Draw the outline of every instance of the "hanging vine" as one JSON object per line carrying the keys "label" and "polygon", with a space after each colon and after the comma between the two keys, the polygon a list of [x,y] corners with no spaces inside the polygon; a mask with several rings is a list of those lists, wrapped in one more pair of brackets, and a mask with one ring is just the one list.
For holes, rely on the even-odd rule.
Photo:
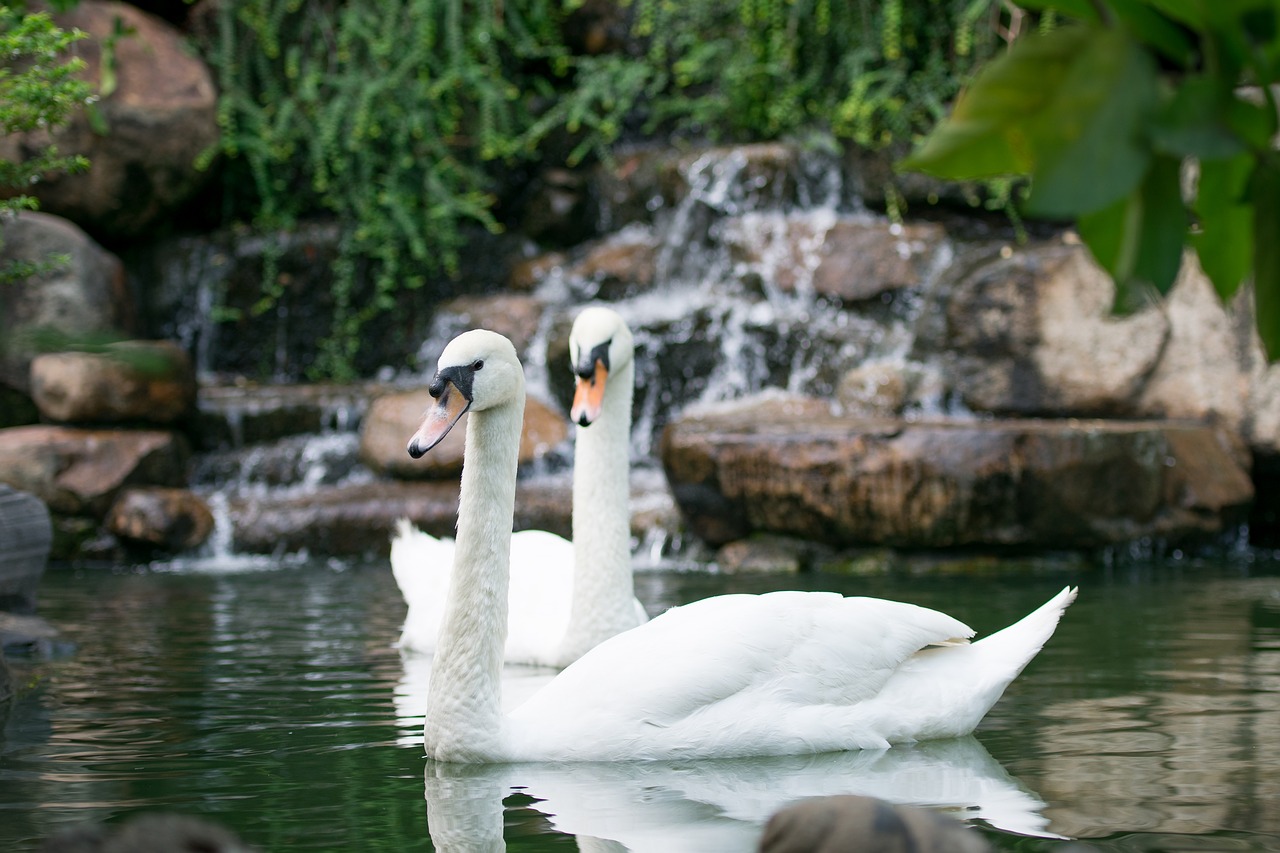
{"label": "hanging vine", "polygon": [[[219,111],[227,178],[253,188],[231,218],[250,219],[261,231],[288,230],[303,216],[329,215],[343,227],[333,284],[334,321],[312,372],[318,376],[351,376],[362,332],[371,318],[394,307],[397,292],[458,271],[468,226],[502,229],[493,209],[501,170],[545,156],[549,139],[569,139],[568,163],[603,157],[623,136],[678,133],[723,140],[758,140],[819,131],[870,146],[919,135],[935,123],[974,65],[993,52],[997,38],[980,24],[996,0],[710,0],[696,3],[632,0],[616,7],[631,29],[624,49],[592,55],[573,52],[565,36],[564,22],[582,6],[581,0],[384,0],[374,4],[337,0],[229,0],[218,5],[218,31],[203,47],[218,74],[222,95]],[[268,268],[256,310],[267,311],[279,295]]]}

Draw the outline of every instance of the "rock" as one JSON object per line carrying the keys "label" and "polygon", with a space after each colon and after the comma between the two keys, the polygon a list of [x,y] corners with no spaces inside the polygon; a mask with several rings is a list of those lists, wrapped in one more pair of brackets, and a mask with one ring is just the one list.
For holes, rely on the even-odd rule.
{"label": "rock", "polygon": [[1164,312],[1152,307],[1123,318],[1111,316],[1115,285],[1081,246],[1043,243],[1017,250],[1007,248],[994,258],[979,259],[967,273],[936,288],[941,310],[933,314],[940,327],[921,331],[917,349],[941,359],[948,381],[971,409],[999,414],[1087,417],[1140,415],[1138,400],[1169,339],[1169,321]]}
{"label": "rock", "polygon": [[241,448],[308,434],[352,431],[360,425],[368,408],[370,398],[386,392],[389,386],[378,384],[346,384],[326,383],[291,385],[242,383],[230,385],[201,385],[197,403],[199,410],[194,429],[197,446],[201,450]]}
{"label": "rock", "polygon": [[[408,479],[453,477],[461,472],[465,434],[466,414],[435,449],[416,461],[407,454],[408,440],[417,430],[428,407],[434,403],[427,389],[418,390],[386,394],[373,400],[361,430],[360,457],[365,464],[379,474]],[[566,416],[532,397],[527,397],[519,459],[522,465],[546,455],[568,438],[568,421]]]}
{"label": "rock", "polygon": [[616,300],[652,289],[656,278],[659,244],[651,228],[636,225],[626,228],[588,245],[560,272],[581,300],[595,299]]}
{"label": "rock", "polygon": [[[508,337],[522,359],[539,326],[544,307],[541,301],[532,296],[520,294],[491,296],[463,296],[445,303],[437,309],[433,340],[447,341],[467,330],[478,328],[488,329]],[[420,353],[432,374],[442,345],[437,349],[434,344],[428,344],[433,351]]]}
{"label": "rock", "polygon": [[41,617],[29,614],[21,615],[0,610],[0,652],[7,648],[20,647],[34,648],[48,645],[60,635],[58,629]]}
{"label": "rock", "polygon": [[903,365],[886,362],[876,362],[861,365],[845,373],[837,389],[836,398],[842,410],[849,414],[879,417],[898,415],[902,412],[909,396],[911,378]]}
{"label": "rock", "polygon": [[202,498],[185,489],[153,487],[134,487],[123,489],[109,510],[105,520],[106,528],[122,540],[174,552],[179,552],[193,549],[204,543],[213,531],[214,519],[208,506]]}
{"label": "rock", "polygon": [[[390,540],[397,518],[407,518],[433,536],[454,536],[458,509],[458,479],[443,481],[386,481],[328,488],[305,495],[258,495],[233,499],[227,507],[232,524],[232,549],[244,553],[290,553],[307,549],[311,554],[389,556]],[[571,535],[571,498],[560,486],[523,480],[518,483],[514,529],[546,529],[564,536]],[[559,507],[558,517],[553,517],[554,508]]]}
{"label": "rock", "polygon": [[735,259],[757,270],[761,276],[786,293],[808,292],[844,303],[866,301],[920,286],[934,274],[948,253],[945,229],[932,223],[898,224],[868,217],[838,216],[821,212],[808,216],[753,213],[727,222],[726,240]]}
{"label": "rock", "polygon": [[812,544],[770,535],[756,535],[725,544],[716,553],[715,562],[721,571],[727,574],[737,574],[751,572],[786,573],[798,573],[810,562],[813,549]]}
{"label": "rock", "polygon": [[729,411],[687,415],[667,425],[660,453],[674,497],[692,531],[714,546],[758,532],[769,532],[841,546],[880,545],[908,548],[976,546],[1048,548],[1090,548],[1155,536],[1174,542],[1211,537],[1240,523],[1253,497],[1247,453],[1231,431],[1216,426],[1171,422],[1074,421],[910,422],[825,415],[815,408],[800,418],[766,400],[753,410],[744,402]]}
{"label": "rock", "polygon": [[205,183],[209,173],[196,168],[197,157],[218,142],[217,93],[210,69],[186,46],[183,34],[159,18],[124,3],[84,0],[54,18],[62,29],[77,28],[91,34],[73,49],[88,64],[84,75],[100,92],[103,79],[103,43],[111,39],[115,88],[95,102],[93,116],[82,110],[51,134],[44,130],[12,135],[0,141],[0,158],[18,161],[52,141],[63,155],[80,154],[90,159],[89,171],[76,175],[54,175],[29,189],[45,210],[69,217],[94,232],[115,237],[133,237],[148,234]]}
{"label": "rock", "polygon": [[118,330],[127,332],[134,327],[134,314],[121,260],[103,249],[75,225],[59,217],[41,213],[23,212],[0,223],[0,263],[16,261],[38,263],[48,261],[52,255],[66,255],[68,263],[44,274],[5,284],[0,290],[0,383],[30,393],[29,364],[38,350],[35,335],[45,330],[73,339],[98,336]]}
{"label": "rock", "polygon": [[547,278],[558,273],[567,262],[567,256],[560,252],[548,252],[515,262],[510,270],[507,281],[508,288],[513,291],[527,294],[533,291]]}
{"label": "rock", "polygon": [[102,519],[121,489],[129,485],[158,485],[178,487],[184,485],[189,451],[181,434],[154,430],[93,430],[44,425],[0,429],[0,481],[18,489],[28,491],[43,500],[54,513]]}
{"label": "rock", "polygon": [[41,414],[53,422],[91,424],[134,422],[167,425],[185,419],[193,413],[196,396],[195,376],[187,354],[174,343],[163,341],[132,341],[113,345],[103,352],[60,352],[37,356],[31,363],[32,396]]}
{"label": "rock", "polygon": [[15,490],[6,484],[0,484],[0,610],[21,613],[34,613],[39,580],[45,569],[52,542],[52,528],[48,509],[41,500],[31,494]]}
{"label": "rock", "polygon": [[767,822],[759,847],[760,853],[987,853],[992,849],[983,837],[966,825],[939,812],[858,795],[838,795],[809,799],[781,809]]}

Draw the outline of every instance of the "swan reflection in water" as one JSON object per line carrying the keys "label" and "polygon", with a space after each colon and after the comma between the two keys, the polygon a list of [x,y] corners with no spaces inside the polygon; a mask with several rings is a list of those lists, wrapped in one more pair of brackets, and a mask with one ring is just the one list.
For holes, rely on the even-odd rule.
{"label": "swan reflection in water", "polygon": [[504,850],[504,799],[518,792],[533,800],[530,808],[542,814],[556,832],[576,836],[580,849],[644,851],[742,851],[755,849],[767,819],[782,807],[806,798],[850,793],[877,797],[895,803],[929,807],[1014,834],[1055,838],[1042,811],[1046,804],[1012,778],[973,736],[884,749],[749,759],[475,765],[427,761],[425,783],[428,828],[433,846],[440,851]]}

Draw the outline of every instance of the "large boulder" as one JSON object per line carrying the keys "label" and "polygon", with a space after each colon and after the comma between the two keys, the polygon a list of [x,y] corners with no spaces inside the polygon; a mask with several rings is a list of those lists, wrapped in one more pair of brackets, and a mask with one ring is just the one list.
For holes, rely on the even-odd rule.
{"label": "large boulder", "polygon": [[940,360],[948,383],[970,409],[1005,415],[1068,416],[1135,416],[1140,414],[1139,398],[1163,353],[1170,334],[1169,318],[1154,307],[1124,318],[1111,315],[1115,285],[1081,245],[1053,241],[1015,250],[1005,245],[960,265],[961,275],[939,284],[933,309],[926,309],[917,343],[918,358]]}
{"label": "large boulder", "polygon": [[[98,234],[131,238],[148,233],[203,185],[209,173],[196,168],[197,156],[217,143],[219,136],[216,111],[217,93],[210,70],[186,45],[181,33],[163,20],[126,3],[84,0],[54,17],[63,29],[78,28],[91,36],[72,48],[86,63],[85,77],[102,93],[91,114],[82,110],[58,130],[15,134],[0,140],[0,158],[17,161],[53,142],[61,153],[85,155],[91,163],[88,172],[74,175],[53,175],[28,190],[48,211],[69,217]],[[103,93],[104,63],[109,61],[114,72],[114,89]],[[113,45],[109,59],[104,59],[104,44]]]}
{"label": "large boulder", "polygon": [[734,258],[748,266],[785,293],[808,292],[843,303],[861,302],[921,286],[936,272],[947,250],[946,231],[934,223],[897,224],[869,216],[834,215],[824,211],[812,216],[783,215],[771,212],[750,214],[727,221],[726,241]]}
{"label": "large boulder", "polygon": [[42,213],[24,212],[0,222],[0,262],[44,263],[57,256],[64,256],[67,263],[57,264],[44,273],[0,286],[0,383],[29,393],[29,366],[38,349],[37,334],[50,331],[74,340],[117,331],[129,332],[134,326],[134,314],[121,260],[98,245],[83,230],[63,218]]}
{"label": "large boulder", "polygon": [[[386,394],[373,400],[361,427],[360,458],[369,468],[380,474],[405,479],[440,478],[454,477],[462,471],[466,414],[437,447],[420,459],[412,459],[407,452],[408,439],[416,432],[428,407],[434,402],[426,388]],[[527,397],[519,458],[522,465],[544,456],[559,446],[568,436],[568,418],[534,397]]]}
{"label": "large boulder", "polygon": [[[313,554],[346,555],[389,554],[390,541],[397,519],[408,518],[433,536],[455,536],[459,495],[458,479],[423,481],[382,481],[333,487],[307,494],[254,494],[232,499],[227,506],[232,525],[231,548],[242,553],[288,553],[306,550]],[[560,484],[523,480],[518,483],[514,529],[542,529],[570,537],[572,497]]]}
{"label": "large boulder", "polygon": [[187,354],[175,344],[163,341],[132,341],[114,345],[102,352],[63,352],[38,355],[31,363],[32,396],[41,414],[48,420],[65,423],[95,424],[133,422],[167,425],[186,419],[194,412],[196,393],[195,376]]}
{"label": "large boulder", "polygon": [[1173,542],[1208,538],[1241,523],[1253,497],[1247,452],[1229,429],[1195,423],[1046,420],[908,422],[843,417],[811,407],[796,414],[769,399],[739,403],[681,417],[665,429],[660,453],[674,497],[694,533],[715,546],[758,532],[785,534],[840,546],[1088,548],[1156,536]]}
{"label": "large boulder", "polygon": [[185,484],[189,451],[181,434],[155,430],[94,430],[45,425],[0,429],[0,482],[36,495],[55,513],[102,519],[122,488],[131,485],[156,485],[177,487]]}

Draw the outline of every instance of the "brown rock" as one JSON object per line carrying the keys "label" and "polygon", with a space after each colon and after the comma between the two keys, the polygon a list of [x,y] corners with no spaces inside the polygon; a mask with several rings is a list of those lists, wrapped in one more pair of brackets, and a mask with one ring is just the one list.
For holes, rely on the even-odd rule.
{"label": "brown rock", "polygon": [[[415,525],[435,536],[454,536],[457,518],[459,481],[455,478],[447,481],[387,481],[331,488],[305,495],[270,495],[239,498],[229,502],[228,513],[232,523],[232,547],[236,552],[255,553],[296,552],[306,548],[313,554],[353,555],[368,554],[388,555],[392,531],[398,518],[409,518]],[[566,536],[571,535],[571,497],[557,485],[522,480],[518,483],[514,529],[545,529]]]}
{"label": "brown rock", "polygon": [[187,354],[175,344],[165,341],[148,342],[134,341],[111,346],[103,353],[67,352],[39,355],[31,363],[32,396],[42,416],[55,422],[94,423],[140,422],[164,425],[186,418],[193,413],[196,396],[195,376]]}
{"label": "brown rock", "polygon": [[1152,307],[1125,318],[1111,315],[1115,285],[1080,245],[1041,244],[1017,250],[1007,247],[996,257],[978,261],[970,271],[937,291],[942,300],[941,328],[921,335],[920,347],[940,354],[951,383],[971,409],[1011,415],[1034,414],[1078,416],[1139,416],[1136,400],[1159,360],[1169,337],[1169,322],[1164,313]]}
{"label": "brown rock", "polygon": [[[437,311],[437,326],[443,317],[447,328],[443,329],[443,337],[450,339],[457,334],[470,329],[482,328],[497,332],[507,337],[522,357],[539,327],[544,307],[541,301],[534,297],[522,294],[503,294],[488,296],[468,296],[460,297],[442,305]],[[435,358],[439,353],[432,353],[431,358]]]}
{"label": "brown rock", "polygon": [[564,269],[564,275],[593,297],[603,299],[616,299],[650,289],[655,282],[658,247],[657,239],[649,229],[641,227],[631,227],[615,233],[590,245],[582,256]]}
{"label": "brown rock", "polygon": [[[386,394],[373,400],[361,428],[360,459],[375,472],[399,478],[412,479],[454,477],[461,471],[465,438],[466,414],[437,447],[420,459],[414,460],[407,453],[408,440],[419,427],[426,409],[434,402],[426,389]],[[544,456],[568,437],[568,418],[531,396],[526,401],[524,423],[519,460],[523,464]]]}
{"label": "brown rock", "polygon": [[207,504],[197,495],[184,489],[152,487],[123,489],[106,516],[106,526],[113,533],[122,539],[171,551],[183,551],[193,549],[204,543],[213,530],[214,518]]}
{"label": "brown rock", "polygon": [[1253,495],[1246,454],[1230,432],[1213,426],[1168,422],[1108,422],[1094,421],[908,422],[814,415],[803,418],[778,413],[767,403],[749,414],[740,409],[730,415],[687,416],[666,426],[660,454],[675,498],[693,532],[715,546],[762,530],[841,546],[875,544],[912,548],[971,546],[1093,547],[1151,536],[1174,541],[1214,535],[1241,521]]}
{"label": "brown rock", "polygon": [[46,273],[0,286],[0,383],[29,393],[29,364],[38,351],[36,334],[51,331],[75,340],[133,328],[134,317],[121,260],[103,249],[75,225],[62,218],[41,213],[23,212],[0,223],[0,261],[46,262],[54,255],[65,255],[69,262]]}
{"label": "brown rock", "polygon": [[89,430],[55,426],[39,425],[0,430],[0,481],[41,498],[56,513],[102,518],[122,488],[129,485],[183,486],[189,452],[182,435],[161,431]]}
{"label": "brown rock", "polygon": [[734,255],[785,292],[807,291],[847,303],[869,300],[894,291],[921,286],[938,265],[940,253],[947,239],[943,227],[931,223],[899,224],[868,218],[816,216],[752,216],[735,219],[726,237]]}
{"label": "brown rock", "polygon": [[45,210],[70,217],[94,231],[119,236],[137,236],[145,233],[201,186],[209,174],[195,168],[196,157],[217,142],[216,89],[209,68],[187,48],[181,33],[159,18],[126,3],[85,0],[54,17],[63,29],[77,28],[91,34],[72,48],[87,63],[85,78],[101,90],[104,41],[112,40],[116,87],[95,103],[94,112],[107,131],[101,133],[83,110],[51,135],[44,131],[12,135],[0,141],[0,157],[17,161],[53,141],[61,154],[80,154],[90,159],[90,170],[79,175],[54,175],[30,189]]}

